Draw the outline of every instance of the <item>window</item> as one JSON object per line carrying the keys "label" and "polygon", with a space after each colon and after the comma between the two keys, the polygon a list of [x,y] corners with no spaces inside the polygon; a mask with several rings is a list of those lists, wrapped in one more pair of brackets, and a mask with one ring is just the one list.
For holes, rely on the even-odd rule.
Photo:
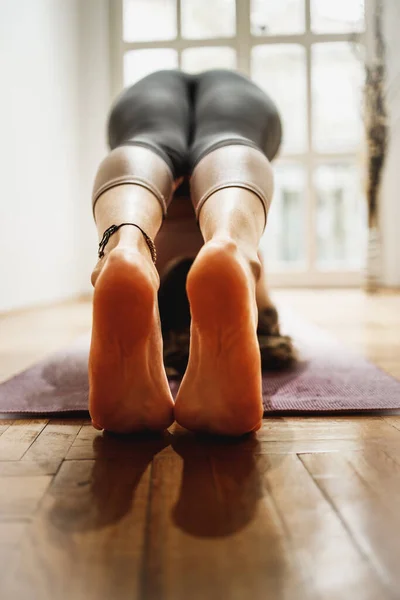
{"label": "window", "polygon": [[366,243],[366,210],[362,178],[363,133],[362,116],[364,0],[221,0],[112,0],[112,61],[115,93],[156,69],[179,68],[193,73],[212,68],[235,69],[249,76],[275,100],[282,115],[284,133],[280,154],[275,161],[275,191],[267,228],[261,244],[271,273],[271,280],[284,285],[358,284],[364,262]]}

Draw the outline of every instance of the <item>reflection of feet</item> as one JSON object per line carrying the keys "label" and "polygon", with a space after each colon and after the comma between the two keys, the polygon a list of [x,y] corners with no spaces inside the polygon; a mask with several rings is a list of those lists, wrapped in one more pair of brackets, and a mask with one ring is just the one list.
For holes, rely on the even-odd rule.
{"label": "reflection of feet", "polygon": [[236,533],[253,521],[258,502],[263,495],[257,458],[261,448],[254,434],[238,438],[211,437],[180,431],[170,437],[173,450],[183,458],[184,465],[179,496],[172,512],[175,524],[188,534],[200,538],[222,538]]}
{"label": "reflection of feet", "polygon": [[248,261],[240,252],[233,241],[214,241],[205,244],[196,259],[187,279],[187,290],[191,308],[192,321],[189,364],[176,399],[175,416],[178,423],[189,429],[227,435],[240,435],[260,428],[263,412],[261,386],[261,376],[260,355],[256,332],[257,312],[254,290],[255,286],[254,277]]}
{"label": "reflection of feet", "polygon": [[89,365],[89,410],[95,427],[119,433],[127,433],[145,430],[163,430],[173,422],[173,403],[162,361],[162,342],[157,302],[158,277],[153,264],[136,250],[116,248],[108,254],[100,273],[96,276],[93,306],[93,323]]}

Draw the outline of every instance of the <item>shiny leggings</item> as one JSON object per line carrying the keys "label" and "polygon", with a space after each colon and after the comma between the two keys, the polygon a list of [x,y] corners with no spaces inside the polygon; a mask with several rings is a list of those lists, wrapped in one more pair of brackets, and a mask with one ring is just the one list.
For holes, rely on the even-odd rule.
{"label": "shiny leggings", "polygon": [[281,140],[281,121],[276,107],[270,98],[250,80],[240,74],[226,70],[213,70],[194,75],[172,70],[154,72],[123,91],[116,101],[110,113],[108,123],[108,138],[110,149],[122,146],[133,145],[148,148],[163,158],[170,168],[175,179],[190,175],[200,160],[207,154],[221,147],[234,144],[248,146],[261,150],[270,161],[278,151]]}

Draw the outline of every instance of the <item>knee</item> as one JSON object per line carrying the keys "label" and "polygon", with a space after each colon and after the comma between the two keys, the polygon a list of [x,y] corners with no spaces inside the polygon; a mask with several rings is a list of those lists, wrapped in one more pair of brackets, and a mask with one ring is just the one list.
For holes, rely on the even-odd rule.
{"label": "knee", "polygon": [[96,202],[103,193],[116,186],[126,184],[138,185],[149,189],[156,197],[160,203],[165,217],[173,192],[174,182],[172,172],[163,159],[149,149],[138,146],[119,146],[110,152],[100,165],[95,178],[92,196],[92,209],[94,214]]}
{"label": "knee", "polygon": [[194,169],[191,179],[191,193],[197,219],[204,203],[213,193],[221,189],[232,187],[239,187],[249,190],[258,196],[263,205],[265,217],[265,226],[273,192],[273,175],[272,168],[268,159],[261,151],[249,146],[232,144],[217,149],[209,153],[201,159]]}

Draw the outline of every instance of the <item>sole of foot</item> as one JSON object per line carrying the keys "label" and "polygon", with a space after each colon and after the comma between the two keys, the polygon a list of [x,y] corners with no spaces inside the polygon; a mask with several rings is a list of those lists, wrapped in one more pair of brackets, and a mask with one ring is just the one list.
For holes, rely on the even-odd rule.
{"label": "sole of foot", "polygon": [[245,259],[240,255],[234,242],[226,241],[210,241],[201,249],[187,278],[187,290],[192,315],[189,363],[177,396],[175,406],[175,418],[180,425],[191,430],[220,435],[240,436],[260,428],[263,416],[260,354],[256,332],[255,311],[254,276],[246,265]]}
{"label": "sole of foot", "polygon": [[110,253],[96,281],[93,302],[93,321],[89,363],[89,411],[95,428],[123,434],[147,431],[161,431],[170,426],[174,420],[173,413],[174,406],[162,360],[162,341],[157,300],[157,284],[149,269],[149,263],[140,253],[130,249],[114,249]]}

